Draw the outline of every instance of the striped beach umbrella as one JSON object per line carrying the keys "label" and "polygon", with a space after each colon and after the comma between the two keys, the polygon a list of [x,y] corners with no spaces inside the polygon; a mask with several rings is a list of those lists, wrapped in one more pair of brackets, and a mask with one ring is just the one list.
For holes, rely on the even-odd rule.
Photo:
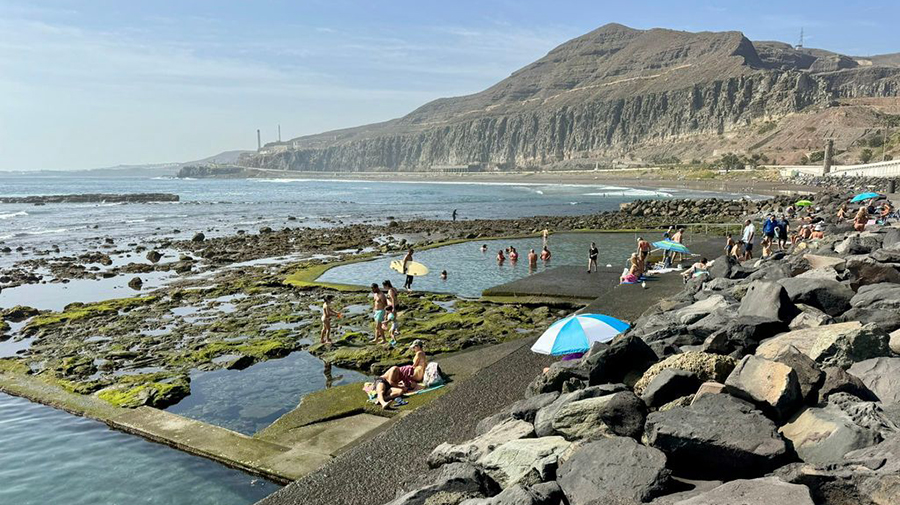
{"label": "striped beach umbrella", "polygon": [[688,248],[682,244],[671,240],[664,240],[652,243],[652,246],[659,249],[675,252],[685,254],[691,254]]}
{"label": "striped beach umbrella", "polygon": [[880,196],[878,193],[870,192],[866,192],[857,195],[852,198],[851,203],[855,203],[866,200],[877,198]]}
{"label": "striped beach umbrella", "polygon": [[552,324],[541,336],[530,349],[538,354],[563,355],[588,351],[594,342],[607,342],[625,331],[630,327],[627,323],[612,317],[600,314],[580,314],[567,317]]}

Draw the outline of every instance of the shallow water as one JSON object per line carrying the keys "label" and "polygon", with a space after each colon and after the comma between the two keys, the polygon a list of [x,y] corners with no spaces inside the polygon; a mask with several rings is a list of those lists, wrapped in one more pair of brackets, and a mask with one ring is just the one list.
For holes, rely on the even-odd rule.
{"label": "shallow water", "polygon": [[12,505],[119,505],[123,504],[178,505],[244,505],[254,503],[278,489],[278,485],[205,459],[110,429],[103,423],[71,415],[58,410],[0,393],[0,503]]}
{"label": "shallow water", "polygon": [[[591,242],[596,242],[599,250],[598,267],[605,270],[608,263],[614,271],[621,272],[630,254],[636,250],[636,233],[567,233],[550,235],[549,248],[552,254],[551,260],[546,263],[539,260],[536,268],[531,272],[527,259],[528,250],[532,248],[539,254],[543,243],[540,237],[521,239],[506,239],[476,242],[468,242],[415,252],[415,260],[426,265],[431,270],[427,276],[414,278],[413,290],[453,293],[465,297],[480,297],[482,290],[558,266],[583,265],[587,271],[588,250]],[[389,265],[392,260],[403,259],[401,255],[335,267],[321,276],[318,280],[325,282],[366,285],[388,279],[398,288],[403,285],[405,276],[390,269]],[[507,259],[502,265],[496,262],[497,251],[510,246],[515,247],[519,253],[519,260],[515,263]],[[439,274],[444,268],[449,272],[447,281],[441,280]],[[660,235],[646,235],[647,240],[660,240]],[[482,253],[480,249],[482,244],[488,244],[488,252]]]}
{"label": "shallow water", "polygon": [[[96,302],[116,298],[123,298],[139,296],[150,291],[163,284],[167,280],[175,276],[168,272],[152,272],[145,274],[134,274],[122,275],[106,279],[77,279],[64,283],[33,284],[4,289],[0,293],[0,308],[12,307],[18,305],[30,306],[38,309],[60,311],[68,304],[76,301],[85,303]],[[136,276],[141,278],[144,283],[140,290],[134,290],[128,286],[128,282]]]}
{"label": "shallow water", "polygon": [[242,371],[234,370],[196,371],[191,374],[191,395],[166,410],[174,413],[250,435],[264,428],[298,405],[303,396],[326,387],[336,386],[365,380],[366,376],[361,373],[332,366],[330,377],[325,374],[325,367],[322,361],[305,351],[297,351],[284,358],[260,362]]}

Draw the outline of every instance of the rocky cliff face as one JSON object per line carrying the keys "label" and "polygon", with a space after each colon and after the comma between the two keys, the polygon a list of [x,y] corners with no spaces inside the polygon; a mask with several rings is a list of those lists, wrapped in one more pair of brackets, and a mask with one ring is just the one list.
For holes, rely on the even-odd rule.
{"label": "rocky cliff face", "polygon": [[268,155],[265,150],[242,158],[242,165],[289,170],[335,171],[346,170],[416,170],[438,165],[475,164],[504,167],[550,167],[575,160],[607,161],[623,157],[641,148],[697,136],[714,136],[740,129],[756,121],[769,120],[850,99],[866,97],[897,97],[900,93],[900,69],[889,58],[861,60],[820,50],[797,50],[785,44],[767,42],[756,45],[737,32],[691,33],[657,29],[644,31],[617,25],[608,25],[566,43],[492,87],[478,94],[433,101],[404,117],[392,121],[292,140],[293,148]]}

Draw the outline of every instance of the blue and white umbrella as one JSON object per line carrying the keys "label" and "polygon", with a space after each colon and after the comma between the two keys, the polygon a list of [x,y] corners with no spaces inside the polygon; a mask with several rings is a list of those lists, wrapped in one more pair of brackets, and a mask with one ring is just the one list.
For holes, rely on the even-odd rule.
{"label": "blue and white umbrella", "polygon": [[687,247],[680,243],[670,240],[663,240],[656,242],[652,243],[652,246],[659,249],[685,254],[691,254]]}
{"label": "blue and white umbrella", "polygon": [[586,352],[594,342],[608,342],[631,327],[626,323],[612,317],[600,314],[581,314],[567,317],[552,324],[541,336],[530,349],[534,352],[540,354],[559,355]]}

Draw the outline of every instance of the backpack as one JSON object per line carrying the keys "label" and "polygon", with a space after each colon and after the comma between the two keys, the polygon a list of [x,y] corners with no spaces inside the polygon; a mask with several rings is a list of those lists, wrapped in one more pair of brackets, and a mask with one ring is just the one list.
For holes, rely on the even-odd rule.
{"label": "backpack", "polygon": [[431,362],[426,365],[422,385],[427,388],[440,385],[445,383],[445,380],[437,362]]}

